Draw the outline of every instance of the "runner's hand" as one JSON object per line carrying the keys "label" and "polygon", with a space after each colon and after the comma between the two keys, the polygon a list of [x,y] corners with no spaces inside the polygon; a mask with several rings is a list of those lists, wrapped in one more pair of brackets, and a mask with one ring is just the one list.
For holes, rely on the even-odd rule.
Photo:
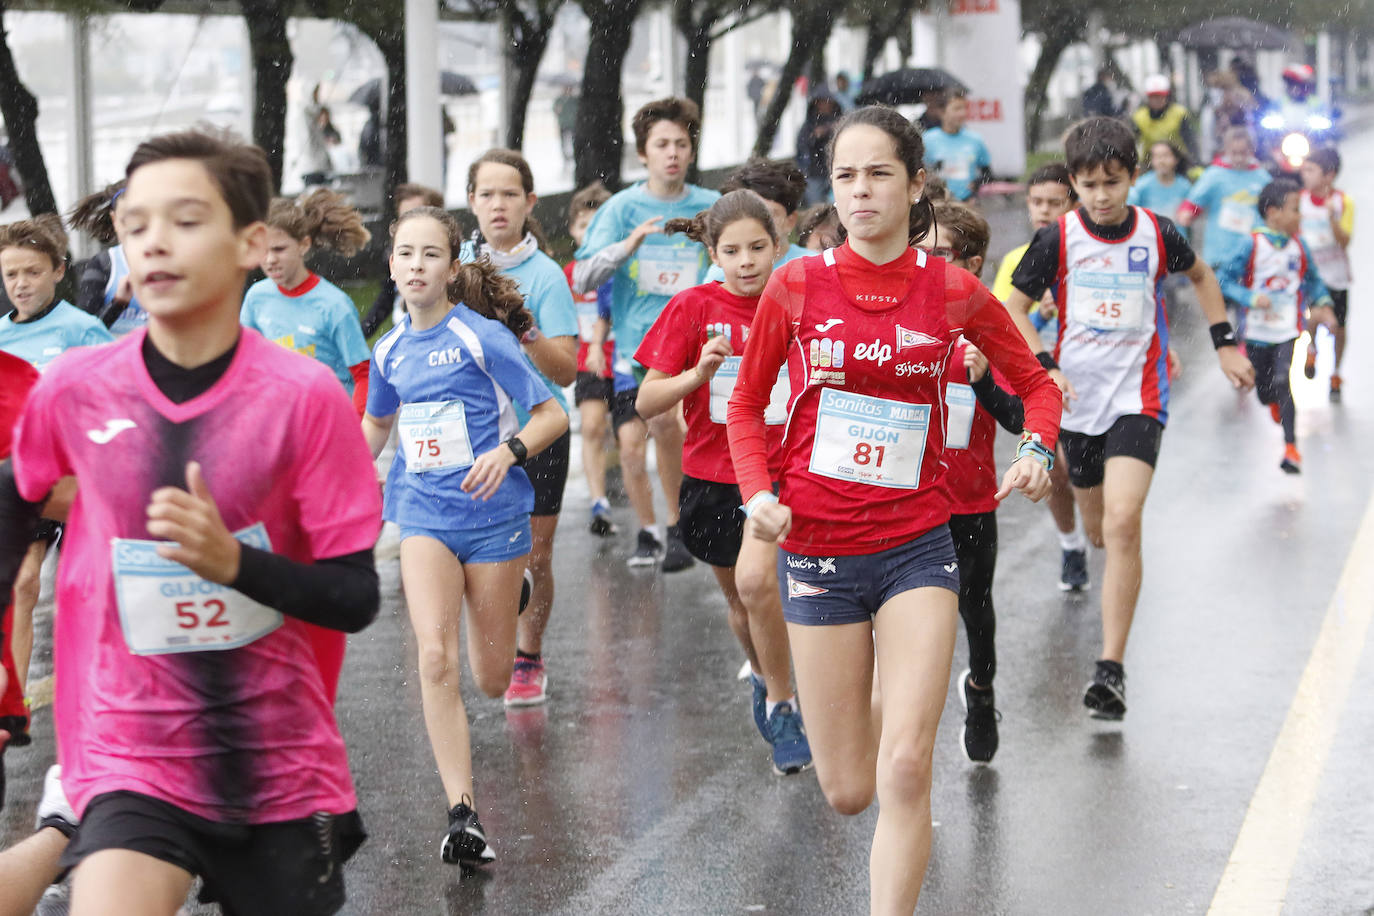
{"label": "runner's hand", "polygon": [[708,382],[720,367],[725,358],[733,354],[733,349],[728,339],[720,334],[710,338],[702,349],[701,354],[694,370],[702,383]]}
{"label": "runner's hand", "polygon": [[1071,413],[1070,402],[1077,399],[1076,391],[1062,371],[1058,369],[1053,369],[1048,372],[1051,379],[1060,389],[1063,395],[1064,401],[1064,413]]}
{"label": "runner's hand", "polygon": [[762,502],[751,514],[754,536],[771,543],[780,543],[790,531],[792,520],[792,513],[788,506],[773,502]]}
{"label": "runner's hand", "polygon": [[1266,311],[1270,309],[1272,304],[1269,296],[1264,293],[1257,293],[1253,299],[1250,308]]}
{"label": "runner's hand", "polygon": [[996,500],[1001,501],[1015,489],[1020,489],[1031,502],[1038,502],[1048,494],[1051,483],[1048,470],[1034,457],[1027,455],[1016,460],[1004,475],[1001,486],[995,495]]}
{"label": "runner's hand", "polygon": [[599,378],[604,373],[606,366],[604,349],[600,346],[588,348],[585,363],[587,372]]}
{"label": "runner's hand", "polygon": [[969,382],[974,383],[979,381],[988,370],[989,363],[985,355],[974,345],[968,344],[965,349],[964,362]]}
{"label": "runner's hand", "polygon": [[645,221],[633,229],[626,240],[629,254],[633,254],[648,234],[657,233],[661,231],[658,224],[662,222],[663,217],[657,216]]}
{"label": "runner's hand", "polygon": [[1177,379],[1181,374],[1183,370],[1183,366],[1180,358],[1176,350],[1171,345],[1167,352],[1167,370],[1170,381]]}
{"label": "runner's hand", "polygon": [[508,472],[515,462],[515,454],[504,443],[479,456],[460,485],[463,492],[470,493],[473,498],[485,501],[495,495]]}
{"label": "runner's hand", "polygon": [[1255,384],[1255,370],[1248,358],[1239,352],[1238,348],[1233,346],[1224,346],[1217,351],[1222,370],[1237,390],[1251,390]]}
{"label": "runner's hand", "polygon": [[222,519],[198,462],[192,461],[186,467],[187,489],[162,487],[154,491],[147,508],[147,530],[152,536],[175,543],[158,546],[157,552],[162,557],[182,564],[205,580],[227,585],[238,577],[241,553],[239,543],[229,531]]}

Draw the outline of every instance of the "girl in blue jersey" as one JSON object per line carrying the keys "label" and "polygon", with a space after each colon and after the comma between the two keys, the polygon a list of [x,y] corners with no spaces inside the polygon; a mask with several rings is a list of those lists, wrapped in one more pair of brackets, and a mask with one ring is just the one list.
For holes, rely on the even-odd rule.
{"label": "girl in blue jersey", "polygon": [[1170,142],[1161,140],[1150,145],[1150,169],[1135,182],[1128,197],[1128,204],[1139,205],[1171,220],[1177,220],[1182,206],[1192,188],[1192,181],[1187,177],[1188,163],[1181,150]]}
{"label": "girl in blue jersey", "polygon": [[273,341],[326,364],[352,396],[360,417],[366,404],[369,352],[353,300],[347,294],[306,267],[305,258],[312,247],[330,249],[350,258],[371,239],[359,213],[339,193],[319,188],[295,200],[280,198],[273,200],[268,213],[268,249],[261,267],[268,277],[251,286],[244,298],[240,321]]}
{"label": "girl in blue jersey", "polygon": [[78,307],[99,318],[115,336],[120,337],[147,324],[147,314],[132,293],[129,266],[115,229],[114,213],[126,183],[121,180],[79,201],[67,215],[71,228],[85,233],[100,245],[108,247],[85,262],[80,271],[75,303]]}
{"label": "girl in blue jersey", "polygon": [[[517,283],[535,323],[521,340],[525,354],[540,373],[552,398],[566,414],[568,406],[563,389],[576,381],[578,332],[576,307],[564,271],[543,250],[542,234],[531,213],[536,198],[530,166],[517,151],[493,148],[471,164],[468,177],[468,203],[480,226],[474,240],[464,245],[460,258],[464,263],[482,257]],[[554,601],[552,549],[569,468],[571,435],[566,432],[536,457],[532,457],[525,469],[534,489],[534,507],[531,515],[532,545],[528,563],[533,581],[529,606],[520,616],[512,679],[503,701],[510,707],[544,703],[548,686],[541,646]]]}
{"label": "girl in blue jersey", "polygon": [[[468,606],[468,659],[476,685],[491,698],[502,695],[510,681],[522,577],[531,542],[529,515],[534,503],[534,490],[521,464],[563,435],[569,424],[543,379],[522,355],[518,338],[533,325],[516,284],[485,263],[459,264],[460,231],[456,220],[444,210],[421,206],[402,215],[392,226],[391,273],[409,309],[404,321],[381,338],[374,349],[363,429],[374,455],[380,454],[394,425],[399,429],[399,446],[387,479],[383,518],[400,525],[402,579],[418,646],[421,689],[426,725],[449,805],[449,825],[440,847],[443,861],[468,866],[484,864],[494,859],[474,807],[469,730],[460,689],[459,625],[464,598]],[[530,414],[523,428],[516,426],[516,404]]]}

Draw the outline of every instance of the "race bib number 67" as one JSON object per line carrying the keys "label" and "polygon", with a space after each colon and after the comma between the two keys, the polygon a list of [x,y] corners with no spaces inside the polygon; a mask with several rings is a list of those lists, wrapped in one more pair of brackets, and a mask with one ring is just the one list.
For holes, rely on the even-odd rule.
{"label": "race bib number 67", "polygon": [[812,473],[836,479],[889,488],[914,489],[918,487],[931,415],[931,405],[912,404],[825,388],[820,393],[815,437],[809,469]]}

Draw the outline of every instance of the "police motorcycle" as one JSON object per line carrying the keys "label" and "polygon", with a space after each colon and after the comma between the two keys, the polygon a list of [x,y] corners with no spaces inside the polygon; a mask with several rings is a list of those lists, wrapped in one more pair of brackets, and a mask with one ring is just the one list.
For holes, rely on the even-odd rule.
{"label": "police motorcycle", "polygon": [[1260,113],[1258,121],[1258,143],[1261,159],[1276,177],[1295,177],[1310,151],[1320,146],[1333,146],[1340,137],[1339,110],[1322,104],[1316,96],[1314,71],[1309,65],[1290,65],[1283,72],[1285,91],[1283,98],[1269,103]]}

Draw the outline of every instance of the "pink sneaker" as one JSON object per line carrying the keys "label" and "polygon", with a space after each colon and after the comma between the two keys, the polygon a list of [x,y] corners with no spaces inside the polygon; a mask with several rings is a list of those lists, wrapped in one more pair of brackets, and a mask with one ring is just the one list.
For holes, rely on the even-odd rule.
{"label": "pink sneaker", "polygon": [[504,703],[508,706],[526,706],[544,703],[547,699],[546,686],[547,682],[543,660],[533,661],[518,657],[515,661],[510,684],[504,696]]}

